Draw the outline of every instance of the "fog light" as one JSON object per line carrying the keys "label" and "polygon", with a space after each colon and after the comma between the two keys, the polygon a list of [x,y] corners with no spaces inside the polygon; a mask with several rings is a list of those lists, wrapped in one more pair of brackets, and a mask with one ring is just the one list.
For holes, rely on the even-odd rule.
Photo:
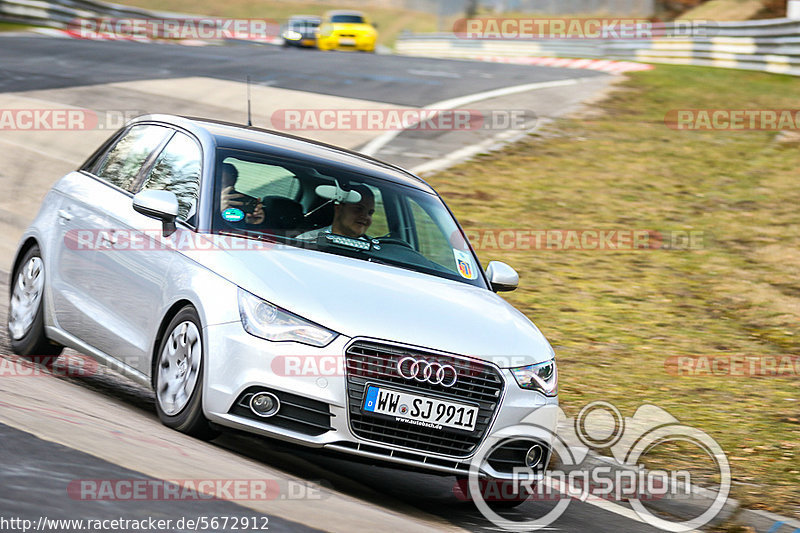
{"label": "fog light", "polygon": [[525,458],[525,463],[527,467],[533,469],[540,465],[544,457],[544,449],[540,444],[535,444],[528,449]]}
{"label": "fog light", "polygon": [[274,394],[266,392],[261,392],[254,394],[250,401],[250,408],[253,413],[261,417],[270,417],[276,414],[280,408],[280,401]]}

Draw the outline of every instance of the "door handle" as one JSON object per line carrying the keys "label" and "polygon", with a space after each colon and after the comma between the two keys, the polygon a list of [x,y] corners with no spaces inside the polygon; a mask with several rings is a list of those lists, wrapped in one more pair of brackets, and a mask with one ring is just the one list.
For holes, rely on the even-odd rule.
{"label": "door handle", "polygon": [[60,219],[65,222],[70,221],[73,217],[74,216],[71,212],[66,209],[60,209],[57,214]]}

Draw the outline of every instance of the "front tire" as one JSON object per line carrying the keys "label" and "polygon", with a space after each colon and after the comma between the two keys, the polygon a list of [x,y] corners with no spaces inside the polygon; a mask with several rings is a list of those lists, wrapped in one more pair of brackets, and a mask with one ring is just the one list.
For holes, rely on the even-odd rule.
{"label": "front tire", "polygon": [[13,352],[40,364],[52,365],[63,350],[63,346],[52,343],[45,335],[44,320],[45,265],[38,245],[33,245],[23,256],[12,278],[12,285],[10,289],[7,327],[10,345]]}
{"label": "front tire", "polygon": [[216,437],[219,433],[211,427],[202,410],[203,375],[204,369],[204,350],[199,316],[194,308],[186,306],[170,322],[161,341],[154,371],[154,384],[157,413],[163,424],[183,433],[206,440]]}

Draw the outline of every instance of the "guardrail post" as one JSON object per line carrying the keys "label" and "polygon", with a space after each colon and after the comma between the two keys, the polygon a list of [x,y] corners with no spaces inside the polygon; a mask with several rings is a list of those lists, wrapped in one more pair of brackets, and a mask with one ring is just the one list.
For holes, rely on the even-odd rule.
{"label": "guardrail post", "polygon": [[787,18],[795,20],[800,20],[800,0],[787,0]]}

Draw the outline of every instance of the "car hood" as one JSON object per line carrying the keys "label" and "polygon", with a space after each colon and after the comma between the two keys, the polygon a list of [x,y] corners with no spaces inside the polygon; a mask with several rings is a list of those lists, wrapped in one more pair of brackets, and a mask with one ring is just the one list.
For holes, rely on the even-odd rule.
{"label": "car hood", "polygon": [[349,337],[367,337],[392,341],[492,360],[502,367],[521,366],[550,359],[554,353],[549,343],[530,320],[493,292],[463,283],[399,268],[312,250],[283,246],[276,246],[268,250],[250,251],[228,251],[228,259],[237,264],[228,265],[236,275],[231,281],[248,291],[302,317]]}

